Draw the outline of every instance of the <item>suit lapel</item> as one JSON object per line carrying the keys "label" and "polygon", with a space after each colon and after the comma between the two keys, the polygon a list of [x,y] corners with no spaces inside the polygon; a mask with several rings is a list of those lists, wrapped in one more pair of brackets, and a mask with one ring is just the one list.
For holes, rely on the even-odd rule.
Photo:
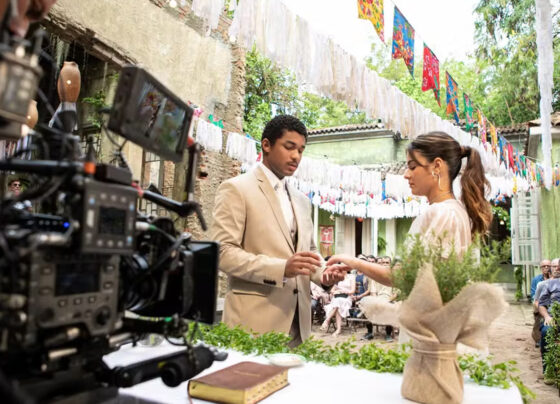
{"label": "suit lapel", "polygon": [[257,178],[259,187],[265,196],[268,201],[270,205],[277,222],[281,230],[283,235],[287,242],[293,252],[295,252],[294,246],[291,237],[290,232],[283,214],[278,197],[276,193],[260,167],[257,167],[254,171],[256,178]]}

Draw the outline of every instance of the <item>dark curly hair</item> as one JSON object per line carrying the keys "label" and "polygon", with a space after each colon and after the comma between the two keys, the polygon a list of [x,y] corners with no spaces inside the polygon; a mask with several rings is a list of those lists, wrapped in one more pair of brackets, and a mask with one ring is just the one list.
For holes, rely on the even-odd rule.
{"label": "dark curly hair", "polygon": [[285,131],[294,131],[305,137],[306,141],[308,136],[307,130],[304,124],[297,118],[293,116],[289,115],[278,115],[268,122],[265,127],[263,131],[261,140],[268,139],[271,145],[274,145],[275,142],[284,135]]}

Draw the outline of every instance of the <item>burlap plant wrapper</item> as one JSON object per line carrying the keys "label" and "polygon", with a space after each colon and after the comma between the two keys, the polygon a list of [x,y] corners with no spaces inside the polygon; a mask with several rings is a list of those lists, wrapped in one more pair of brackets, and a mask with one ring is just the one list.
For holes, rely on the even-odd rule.
{"label": "burlap plant wrapper", "polygon": [[407,300],[403,302],[399,316],[400,325],[410,334],[413,341],[413,350],[405,365],[401,393],[405,398],[426,404],[460,404],[463,398],[463,377],[457,361],[456,347],[458,343],[481,349],[488,344],[488,330],[491,322],[507,308],[502,289],[487,283],[477,283],[465,286],[457,296],[444,305],[430,264],[426,264],[419,271],[413,288]]}

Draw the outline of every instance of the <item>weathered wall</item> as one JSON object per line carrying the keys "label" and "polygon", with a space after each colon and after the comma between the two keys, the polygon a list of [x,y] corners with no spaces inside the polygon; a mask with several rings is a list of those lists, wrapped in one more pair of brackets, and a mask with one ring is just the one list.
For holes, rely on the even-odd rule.
{"label": "weathered wall", "polygon": [[[202,119],[211,114],[218,120],[223,120],[225,130],[242,132],[245,79],[245,51],[230,43],[227,33],[231,21],[222,16],[218,28],[208,35],[202,21],[193,15],[189,5],[172,9],[162,0],[59,0],[44,23],[47,29],[69,42],[78,42],[92,55],[117,67],[127,63],[140,64],[184,101],[189,101],[203,109]],[[221,182],[239,173],[239,164],[222,153],[206,152],[201,162],[209,177],[196,183],[196,198],[202,205],[206,222],[211,226],[215,192]],[[186,175],[186,157],[179,165],[165,162],[161,168],[164,173],[162,186],[167,188],[172,180],[173,186],[172,198],[184,199],[183,191]],[[142,179],[142,149],[130,143],[125,147],[125,156],[132,167],[134,179]],[[195,218],[191,217],[187,220],[176,222],[178,227],[191,231],[196,239],[207,239],[207,233],[203,232]]]}

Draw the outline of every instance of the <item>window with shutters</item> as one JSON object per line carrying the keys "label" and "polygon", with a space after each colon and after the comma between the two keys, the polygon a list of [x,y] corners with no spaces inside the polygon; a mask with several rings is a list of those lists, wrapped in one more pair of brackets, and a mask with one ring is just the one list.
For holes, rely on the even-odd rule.
{"label": "window with shutters", "polygon": [[540,225],[538,212],[540,204],[539,196],[538,192],[520,193],[512,198],[511,224],[512,244],[512,263],[515,265],[538,265],[541,259],[540,238]]}

